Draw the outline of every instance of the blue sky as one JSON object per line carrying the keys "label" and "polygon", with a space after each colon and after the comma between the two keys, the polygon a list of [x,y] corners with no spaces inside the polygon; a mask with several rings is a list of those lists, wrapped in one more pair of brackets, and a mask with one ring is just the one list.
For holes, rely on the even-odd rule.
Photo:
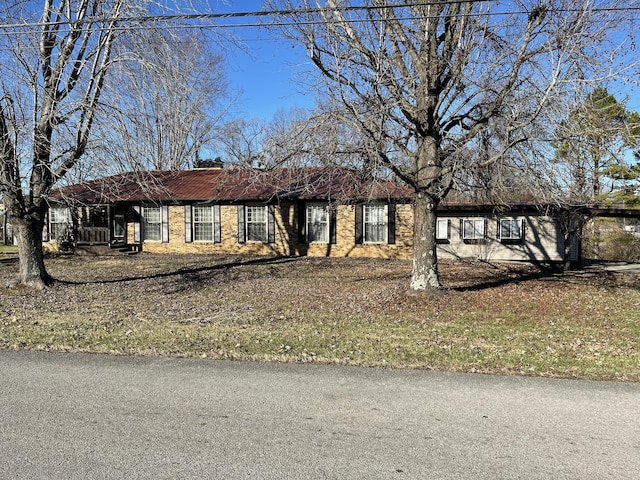
{"label": "blue sky", "polygon": [[[245,52],[225,44],[224,50],[227,57],[227,77],[232,90],[242,92],[241,100],[234,105],[233,117],[254,118],[270,120],[278,110],[294,107],[313,107],[315,100],[313,92],[302,93],[303,87],[295,82],[303,70],[313,70],[303,48],[274,37],[273,33],[258,27],[242,27],[232,29],[246,47]],[[215,13],[240,12],[255,12],[261,10],[261,0],[208,0],[209,10]],[[631,110],[640,111],[640,87],[628,84],[609,85],[610,90],[619,100],[628,101],[627,107]],[[241,23],[258,23],[259,17],[225,20],[224,24]],[[640,39],[635,31],[636,42]]]}
{"label": "blue sky", "polygon": [[[302,88],[294,81],[300,72],[311,67],[303,49],[274,38],[272,33],[261,27],[242,27],[233,29],[234,34],[243,42],[246,52],[233,47],[225,46],[225,54],[227,58],[227,77],[232,90],[240,90],[242,94],[240,102],[234,105],[234,116],[248,118],[258,118],[270,120],[278,110],[291,108],[295,106],[304,107],[313,107],[315,99],[314,95],[301,93]],[[235,12],[252,12],[261,10],[261,0],[226,0],[227,5],[218,0],[209,0],[212,11],[216,13]],[[250,18],[231,20],[224,23],[257,23],[257,18]]]}

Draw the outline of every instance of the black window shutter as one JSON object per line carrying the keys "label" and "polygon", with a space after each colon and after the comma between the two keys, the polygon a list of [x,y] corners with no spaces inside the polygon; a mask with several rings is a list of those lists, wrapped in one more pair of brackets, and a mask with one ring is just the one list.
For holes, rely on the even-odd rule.
{"label": "black window shutter", "polygon": [[268,240],[267,238],[268,243],[275,243],[276,239],[275,230],[275,205],[269,205],[268,208],[268,219],[267,217],[268,223]]}
{"label": "black window shutter", "polygon": [[306,233],[306,204],[303,202],[297,202],[297,210],[298,232],[298,244],[307,244]]}
{"label": "black window shutter", "polygon": [[169,227],[168,223],[169,209],[167,205],[161,206],[162,237],[162,243],[169,243]]}
{"label": "black window shutter", "polygon": [[237,211],[238,217],[238,243],[246,243],[245,224],[245,209],[244,205],[238,205]]}
{"label": "black window shutter", "polygon": [[133,206],[134,216],[134,243],[141,243],[142,235],[142,223],[143,207],[139,206]]}
{"label": "black window shutter", "polygon": [[388,244],[396,244],[396,204],[391,202],[388,206]]}
{"label": "black window shutter", "polygon": [[192,205],[185,205],[184,209],[185,225],[185,242],[190,244],[193,240],[192,229]]}
{"label": "black window shutter", "polygon": [[358,203],[355,207],[355,244],[363,244],[363,205]]}
{"label": "black window shutter", "polygon": [[329,244],[337,244],[337,206],[329,206]]}
{"label": "black window shutter", "polygon": [[221,214],[220,205],[217,204],[213,206],[213,237],[214,243],[221,243]]}

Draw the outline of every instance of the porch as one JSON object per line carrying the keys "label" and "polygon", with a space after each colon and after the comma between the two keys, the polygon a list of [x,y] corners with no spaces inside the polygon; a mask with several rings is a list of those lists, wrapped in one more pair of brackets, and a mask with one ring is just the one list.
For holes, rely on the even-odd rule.
{"label": "porch", "polygon": [[[110,230],[108,227],[102,227],[84,226],[82,227],[78,227],[76,234],[76,245],[108,245],[112,244]],[[122,243],[124,243],[124,239],[122,239]]]}
{"label": "porch", "polygon": [[110,206],[96,205],[98,206],[86,206],[78,208],[75,212],[77,216],[74,220],[74,243],[76,247],[81,246],[104,246],[113,248],[126,246],[126,229],[125,214],[123,210],[114,208]]}

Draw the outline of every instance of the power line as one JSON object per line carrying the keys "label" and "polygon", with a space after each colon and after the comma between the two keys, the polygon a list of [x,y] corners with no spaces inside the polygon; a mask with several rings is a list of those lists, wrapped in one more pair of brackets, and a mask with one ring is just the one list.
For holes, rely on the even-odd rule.
{"label": "power line", "polygon": [[[315,20],[262,23],[258,22],[240,23],[213,23],[197,24],[180,22],[199,20],[213,20],[245,18],[300,16],[335,12],[376,11],[431,6],[442,4],[440,2],[428,1],[409,4],[405,3],[392,5],[360,6],[352,6],[264,11],[213,13],[181,14],[175,15],[152,15],[120,18],[110,17],[50,22],[16,23],[0,25],[0,35],[20,35],[41,33],[41,29],[47,27],[65,26],[74,27],[90,24],[114,24],[109,26],[99,26],[97,30],[104,29],[129,30],[133,29],[150,28],[178,29],[199,28],[207,29],[214,28],[253,28],[269,26],[275,26],[279,27],[303,24],[335,23],[329,20]],[[515,11],[506,10],[495,12],[477,12],[466,16],[491,16],[526,15],[532,13],[525,10]],[[599,7],[590,9],[591,12],[640,12],[640,5],[632,7]],[[556,13],[576,13],[584,11],[578,7],[552,10]],[[399,18],[402,21],[426,19],[431,17],[415,15]],[[369,19],[351,19],[343,20],[348,23],[357,23],[369,21]],[[466,0],[450,0],[448,4],[463,4]],[[478,0],[482,3],[493,3],[494,0]],[[150,22],[163,25],[149,26]],[[336,20],[335,24],[343,21]]]}
{"label": "power line", "polygon": [[[86,19],[51,22],[27,23],[19,23],[0,25],[0,29],[27,27],[31,28],[51,26],[76,25],[91,23],[132,22],[168,22],[180,20],[202,20],[259,17],[301,15],[331,12],[339,12],[385,10],[401,8],[422,7],[440,5],[438,1],[427,1],[429,2],[407,3],[393,5],[359,6],[350,6],[277,10],[266,10],[246,12],[208,13],[166,15],[153,15],[133,17],[113,18],[108,17],[102,18],[90,18]],[[450,0],[447,4],[459,4],[469,0]],[[490,3],[495,0],[478,0],[482,3]],[[249,24],[245,26],[258,26],[263,24]]]}

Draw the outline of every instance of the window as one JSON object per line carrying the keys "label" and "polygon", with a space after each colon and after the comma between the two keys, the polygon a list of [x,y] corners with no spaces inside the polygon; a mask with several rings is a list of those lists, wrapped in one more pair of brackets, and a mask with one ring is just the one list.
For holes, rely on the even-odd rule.
{"label": "window", "polygon": [[449,240],[449,227],[450,223],[449,219],[438,219],[436,225],[436,240]]}
{"label": "window", "polygon": [[49,212],[49,238],[52,240],[67,240],[71,233],[69,228],[70,226],[69,210],[65,207],[52,207]]}
{"label": "window", "polygon": [[[201,205],[185,205],[184,209],[185,229],[185,243],[198,242],[208,242],[221,243],[222,239],[221,234],[220,209],[220,205],[214,204],[203,204]],[[242,211],[242,223],[244,226],[244,208]]]}
{"label": "window", "polygon": [[193,241],[214,241],[214,225],[213,210],[211,206],[199,205],[195,205],[193,208]]}
{"label": "window", "polygon": [[307,240],[309,243],[314,242],[329,242],[329,212],[326,204],[322,203],[311,203],[306,205],[306,224]]}
{"label": "window", "polygon": [[523,229],[523,221],[520,219],[500,219],[499,226],[499,238],[505,240],[518,240],[522,239]]}
{"label": "window", "polygon": [[387,206],[380,204],[363,205],[364,243],[386,243],[388,230],[387,219]]}
{"label": "window", "polygon": [[462,236],[464,240],[475,240],[484,238],[485,232],[485,219],[464,219],[462,227]]}
{"label": "window", "polygon": [[246,241],[267,242],[268,230],[268,225],[267,221],[268,215],[267,206],[248,205],[245,210],[246,220]]}
{"label": "window", "polygon": [[144,228],[144,241],[162,241],[162,222],[161,207],[150,206],[146,206],[143,208]]}
{"label": "window", "polygon": [[96,227],[108,227],[109,223],[108,222],[109,215],[108,212],[107,207],[101,206],[94,206],[89,208],[89,221],[91,226]]}
{"label": "window", "polygon": [[238,243],[253,242],[257,242],[274,243],[276,240],[275,205],[255,205],[238,205]]}

